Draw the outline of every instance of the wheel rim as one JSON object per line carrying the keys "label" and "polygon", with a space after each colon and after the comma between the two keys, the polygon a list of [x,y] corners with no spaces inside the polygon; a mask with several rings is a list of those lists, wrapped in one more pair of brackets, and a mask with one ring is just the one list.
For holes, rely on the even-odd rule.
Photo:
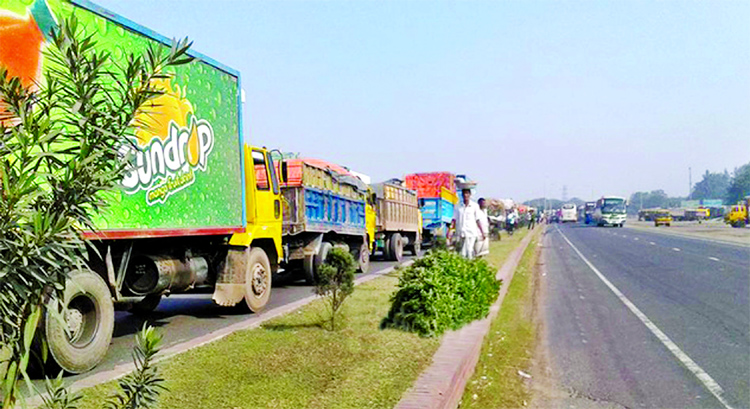
{"label": "wheel rim", "polygon": [[65,321],[68,338],[70,344],[75,347],[80,348],[84,347],[92,342],[96,335],[99,321],[98,316],[99,315],[94,300],[84,294],[78,294],[71,299],[66,308],[65,315]]}
{"label": "wheel rim", "polygon": [[266,270],[261,263],[258,263],[253,266],[251,282],[253,294],[258,297],[262,296],[267,290],[267,274]]}
{"label": "wheel rim", "polygon": [[365,246],[364,245],[360,251],[360,268],[362,269],[369,264],[369,251],[367,247]]}

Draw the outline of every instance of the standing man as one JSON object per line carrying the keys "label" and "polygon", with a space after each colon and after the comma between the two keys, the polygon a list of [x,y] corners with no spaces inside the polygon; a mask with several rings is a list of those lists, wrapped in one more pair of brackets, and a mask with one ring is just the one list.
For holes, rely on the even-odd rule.
{"label": "standing man", "polygon": [[454,209],[454,216],[452,224],[458,239],[457,244],[457,248],[463,257],[470,259],[474,258],[474,245],[478,238],[485,239],[485,233],[481,226],[479,216],[480,210],[478,205],[470,200],[471,196],[471,190],[465,187],[462,191],[463,201]]}
{"label": "standing man", "polygon": [[532,209],[529,209],[527,214],[528,228],[530,230],[534,228],[535,222],[535,216]]}
{"label": "standing man", "polygon": [[484,256],[489,254],[489,245],[490,241],[489,237],[490,227],[489,218],[487,212],[487,206],[486,201],[483,197],[478,200],[479,210],[479,223],[480,229],[484,234],[484,238],[476,241],[475,248],[475,256],[478,257]]}

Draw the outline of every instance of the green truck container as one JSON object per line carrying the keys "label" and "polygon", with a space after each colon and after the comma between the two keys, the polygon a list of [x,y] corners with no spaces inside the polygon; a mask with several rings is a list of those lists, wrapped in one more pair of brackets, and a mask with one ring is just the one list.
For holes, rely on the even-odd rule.
{"label": "green truck container", "polygon": [[[97,230],[85,234],[100,251],[89,256],[89,269],[70,272],[64,298],[66,323],[46,318],[42,331],[48,342],[52,359],[62,369],[74,373],[87,372],[104,358],[112,336],[116,308],[147,314],[156,307],[163,296],[200,287],[212,288],[217,304],[228,306],[245,301],[251,310],[259,310],[267,303],[271,288],[271,274],[277,271],[282,256],[280,190],[272,160],[266,150],[249,146],[242,136],[242,105],[239,73],[199,53],[189,52],[196,60],[170,70],[172,76],[159,84],[165,93],[156,99],[158,113],[145,119],[149,125],[137,130],[135,137],[124,149],[136,149],[132,165],[121,183],[122,188],[109,196],[110,207],[95,218]],[[48,67],[43,51],[49,40],[49,33],[64,19],[74,13],[86,35],[91,35],[98,47],[111,53],[111,63],[123,62],[127,54],[145,52],[149,46],[171,46],[170,40],[92,3],[81,0],[5,0],[0,3],[0,64],[27,86],[35,87]]]}

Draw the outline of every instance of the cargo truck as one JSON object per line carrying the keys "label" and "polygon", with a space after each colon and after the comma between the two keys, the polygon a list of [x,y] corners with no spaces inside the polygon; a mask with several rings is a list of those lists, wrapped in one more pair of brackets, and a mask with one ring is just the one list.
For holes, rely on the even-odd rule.
{"label": "cargo truck", "polygon": [[422,227],[420,211],[418,205],[417,192],[407,188],[397,180],[385,182],[371,185],[371,202],[374,206],[375,214],[375,222],[373,251],[381,251],[386,259],[399,262],[403,260],[403,251],[406,249],[416,256],[421,248],[421,233]]}
{"label": "cargo truck", "polygon": [[[63,295],[63,321],[54,318],[49,307],[40,329],[47,342],[51,361],[67,372],[80,373],[90,370],[104,358],[112,338],[116,308],[147,314],[155,308],[163,296],[199,288],[213,290],[213,300],[223,306],[232,306],[244,301],[251,311],[258,311],[265,306],[270,296],[272,275],[279,267],[282,255],[280,187],[267,149],[251,147],[242,135],[242,109],[239,72],[193,51],[193,62],[170,70],[171,77],[158,80],[164,94],[157,97],[149,114],[136,118],[142,125],[123,149],[131,152],[133,159],[118,191],[108,197],[110,207],[94,219],[95,230],[84,235],[97,250],[88,252],[87,267],[69,272]],[[43,52],[45,38],[42,34],[75,12],[79,24],[102,50],[111,51],[111,64],[126,65],[122,50],[138,54],[154,45],[170,47],[170,40],[87,1],[36,0],[31,6],[27,0],[8,0],[0,3],[1,24],[0,65],[22,67],[14,58],[32,58],[39,63],[31,72],[15,71],[14,76],[32,76],[34,81],[44,79],[38,75],[51,67]],[[10,50],[1,50],[11,38],[29,43]],[[35,37],[12,34],[13,30],[40,34]]]}
{"label": "cargo truck", "polygon": [[750,196],[746,196],[743,200],[730,208],[729,212],[726,213],[724,217],[725,222],[733,227],[738,228],[744,227],[750,223]]}
{"label": "cargo truck", "polygon": [[458,199],[455,186],[455,175],[448,172],[413,173],[405,177],[405,184],[407,188],[417,191],[418,203],[422,218],[422,235],[423,243],[430,244],[438,237],[446,237],[453,218],[454,209]]}
{"label": "cargo truck", "polygon": [[282,162],[280,166],[283,181],[281,188],[284,200],[283,213],[283,243],[285,258],[285,269],[292,273],[301,271],[306,283],[315,283],[318,269],[326,260],[328,254],[333,247],[341,247],[351,252],[357,262],[360,271],[365,272],[369,269],[370,245],[366,225],[366,204],[368,188],[366,184],[343,167],[316,159],[289,159]]}

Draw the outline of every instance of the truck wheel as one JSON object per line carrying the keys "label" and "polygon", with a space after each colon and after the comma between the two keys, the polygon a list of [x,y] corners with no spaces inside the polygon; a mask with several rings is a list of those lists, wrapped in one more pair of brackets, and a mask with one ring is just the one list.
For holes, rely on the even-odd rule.
{"label": "truck wheel", "polygon": [[369,272],[370,257],[369,246],[363,242],[359,249],[355,249],[352,253],[354,257],[358,264],[358,272],[365,273]]}
{"label": "truck wheel", "polygon": [[[86,372],[95,367],[105,356],[112,337],[114,326],[114,309],[111,295],[108,286],[100,276],[90,271],[76,270],[68,276],[62,298],[64,322],[54,317],[48,310],[45,314],[44,325],[44,333],[53,362],[59,368],[74,374]],[[46,308],[58,308],[57,303],[50,301]]]}
{"label": "truck wheel", "polygon": [[387,260],[391,260],[391,237],[389,234],[384,240],[384,246],[382,250],[383,254],[383,259]]}
{"label": "truck wheel", "polygon": [[328,254],[333,247],[330,243],[324,241],[321,245],[317,254],[311,257],[306,257],[304,261],[304,269],[305,281],[308,285],[312,285],[316,282],[317,276],[317,271],[320,265],[322,265],[326,261]]}
{"label": "truck wheel", "polygon": [[144,315],[154,311],[159,304],[162,298],[162,294],[150,294],[145,296],[142,300],[133,304],[129,310],[130,313],[136,315]]}
{"label": "truck wheel", "polygon": [[399,233],[395,233],[391,236],[390,243],[390,259],[397,262],[401,263],[403,259],[403,239]]}
{"label": "truck wheel", "polygon": [[272,282],[272,272],[268,257],[264,250],[260,248],[254,248],[249,251],[245,280],[245,300],[249,309],[254,312],[259,312],[265,307],[270,297]]}
{"label": "truck wheel", "polygon": [[411,247],[411,251],[414,256],[418,256],[421,251],[421,242],[420,238],[417,238],[414,243]]}

